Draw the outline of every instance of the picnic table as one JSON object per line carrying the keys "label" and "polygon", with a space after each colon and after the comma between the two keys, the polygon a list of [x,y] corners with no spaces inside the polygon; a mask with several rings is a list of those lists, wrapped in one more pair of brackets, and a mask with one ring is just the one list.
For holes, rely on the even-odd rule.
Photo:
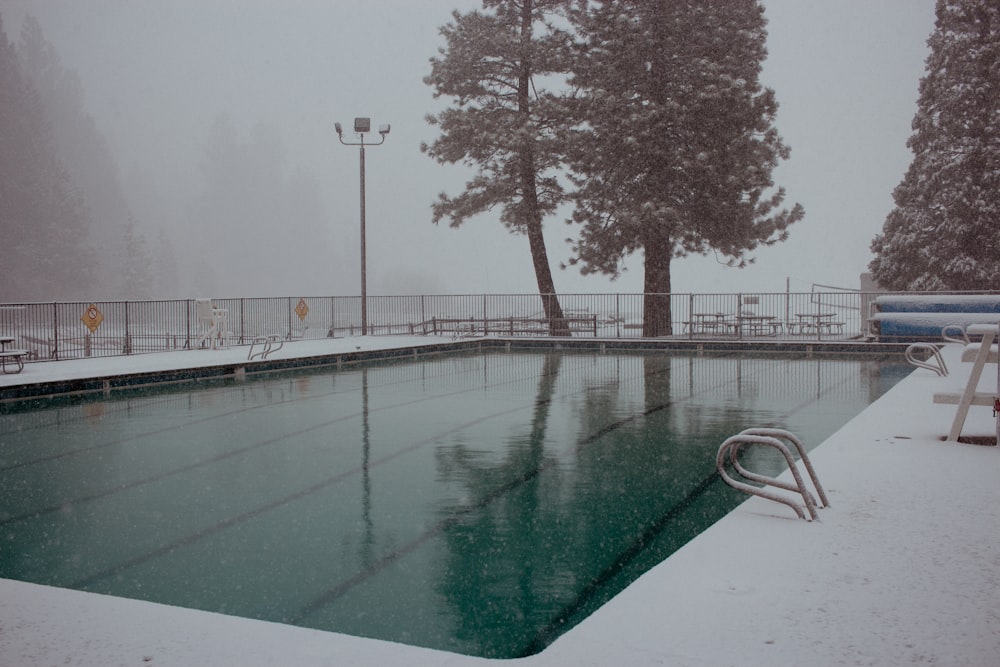
{"label": "picnic table", "polygon": [[843,333],[843,322],[835,322],[833,318],[837,315],[831,312],[815,312],[813,313],[795,313],[797,321],[790,323],[789,328],[791,334],[793,328],[798,329],[798,332],[803,334],[814,332],[818,334],[825,333]]}
{"label": "picnic table", "polygon": [[719,312],[713,313],[691,313],[692,320],[684,323],[689,333],[716,333],[725,331],[727,314]]}
{"label": "picnic table", "polygon": [[742,314],[737,316],[736,325],[736,334],[741,335],[759,336],[764,335],[776,336],[780,331],[781,327],[781,323],[775,316],[769,315]]}
{"label": "picnic table", "polygon": [[[14,343],[16,339],[12,336],[0,336],[0,368],[4,374],[9,374],[20,373],[23,369],[23,358],[28,355],[28,350],[18,349],[8,349],[8,345]],[[12,367],[16,367],[16,370],[8,371],[8,364],[12,364]]]}

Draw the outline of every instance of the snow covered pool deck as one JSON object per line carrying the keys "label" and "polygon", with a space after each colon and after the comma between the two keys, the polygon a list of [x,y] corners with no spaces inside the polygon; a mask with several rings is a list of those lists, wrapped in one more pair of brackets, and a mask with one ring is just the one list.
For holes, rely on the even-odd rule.
{"label": "snow covered pool deck", "polygon": [[[536,656],[512,661],[485,660],[374,640],[0,579],[0,665],[7,667],[66,664],[102,667],[111,665],[314,666],[474,665],[500,663],[534,666],[567,665],[894,665],[929,664],[978,666],[996,664],[1000,649],[1000,448],[942,442],[953,417],[955,406],[932,404],[932,393],[963,386],[972,364],[959,362],[960,350],[951,345],[943,352],[952,374],[944,379],[920,368],[817,448],[811,456],[832,503],[813,524],[797,519],[788,508],[757,498],[748,500]],[[246,347],[231,350],[183,352],[27,365],[24,374],[0,377],[0,388],[28,382],[53,382],[234,364],[246,359]],[[428,344],[428,338],[375,338],[315,341],[350,353]],[[988,437],[996,430],[990,408],[973,407],[963,434]],[[296,355],[307,351],[310,341],[288,346]],[[984,391],[996,386],[993,372],[985,373]]]}

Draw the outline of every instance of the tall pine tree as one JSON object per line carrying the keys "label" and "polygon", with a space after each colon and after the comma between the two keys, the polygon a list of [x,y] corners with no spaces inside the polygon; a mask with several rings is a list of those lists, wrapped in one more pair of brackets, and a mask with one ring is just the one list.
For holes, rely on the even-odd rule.
{"label": "tall pine tree", "polygon": [[758,0],[696,0],[661,2],[613,0],[583,4],[573,18],[581,38],[572,81],[581,91],[574,105],[574,135],[568,142],[577,190],[573,220],[582,226],[571,263],[581,263],[583,273],[598,272],[617,275],[625,256],[642,250],[644,257],[644,336],[672,334],[669,297],[671,260],[692,253],[716,252],[738,266],[747,263],[746,252],[787,238],[787,227],[804,215],[799,205],[783,210],[784,189],[774,189],[771,170],[790,153],[774,127],[777,105],[773,91],[762,86],[758,78],[765,55],[766,21]]}
{"label": "tall pine tree", "polygon": [[928,42],[930,49],[908,145],[915,156],[903,179],[893,193],[895,205],[871,247],[875,257],[869,266],[875,278],[884,288],[900,290],[961,290],[1000,289],[1000,5],[994,0],[938,0],[935,29]]}
{"label": "tall pine tree", "polygon": [[568,36],[552,27],[550,20],[567,6],[566,0],[483,0],[484,12],[453,13],[453,21],[440,30],[447,43],[440,57],[431,59],[432,72],[424,81],[433,88],[435,97],[445,96],[453,99],[453,106],[427,119],[442,132],[439,138],[421,149],[439,163],[465,163],[479,170],[460,195],[452,196],[442,193],[432,209],[435,223],[447,218],[455,228],[477,214],[500,207],[500,220],[510,231],[527,235],[537,284],[551,333],[559,335],[568,333],[554,285],[543,233],[543,221],[565,198],[555,172],[563,160],[557,135],[559,95],[543,88],[544,77],[565,73]]}
{"label": "tall pine tree", "polygon": [[[105,138],[87,110],[84,90],[75,72],[64,67],[53,46],[47,41],[37,20],[28,14],[22,23],[18,52],[25,73],[37,91],[46,116],[51,125],[53,141],[68,177],[76,188],[88,212],[88,238],[99,260],[94,262],[94,286],[107,298],[134,298],[137,283],[135,279],[139,273],[151,271],[149,263],[129,264],[136,261],[128,245],[137,241],[142,232],[126,201],[118,176],[118,167]],[[146,275],[141,282],[152,284],[152,276]]]}
{"label": "tall pine tree", "polygon": [[91,279],[94,264],[87,245],[88,212],[67,174],[54,143],[52,126],[41,98],[5,31],[0,16],[0,231],[4,239],[4,279],[0,288],[0,301],[46,301],[82,298],[92,284]]}

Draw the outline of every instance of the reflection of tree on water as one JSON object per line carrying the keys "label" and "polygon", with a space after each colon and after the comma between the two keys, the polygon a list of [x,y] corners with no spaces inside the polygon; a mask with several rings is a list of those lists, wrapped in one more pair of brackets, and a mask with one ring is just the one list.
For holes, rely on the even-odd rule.
{"label": "reflection of tree on water", "polygon": [[[461,486],[460,497],[441,508],[449,520],[443,536],[446,549],[436,589],[453,608],[455,649],[486,656],[509,657],[538,651],[741,502],[745,497],[722,483],[715,471],[715,453],[724,439],[750,426],[783,426],[791,417],[815,422],[815,411],[833,409],[816,398],[817,390],[823,397],[858,375],[854,367],[827,366],[812,360],[790,360],[777,367],[772,360],[737,357],[602,356],[577,366],[574,355],[545,357],[530,428],[496,446],[468,442],[437,450],[438,475],[446,482]],[[853,402],[853,391],[834,402]],[[556,392],[557,373],[564,378]],[[750,460],[748,468],[766,463]]]}
{"label": "reflection of tree on water", "polygon": [[643,356],[643,411],[623,419],[620,415],[613,429],[606,427],[598,438],[587,439],[578,451],[579,470],[573,502],[582,508],[583,523],[572,537],[576,544],[569,550],[580,554],[579,565],[586,576],[557,616],[537,634],[531,649],[538,650],[609,599],[655,563],[659,562],[725,513],[732,505],[726,499],[732,495],[719,481],[714,471],[714,455],[726,422],[710,421],[705,429],[701,423],[678,420],[676,415],[688,399],[674,400],[672,384],[676,359],[664,354]]}
{"label": "reflection of tree on water", "polygon": [[[464,517],[446,531],[447,563],[437,590],[452,602],[458,625],[454,636],[475,645],[478,655],[510,657],[510,646],[522,646],[524,654],[535,652],[626,585],[653,563],[647,563],[651,549],[657,562],[728,510],[731,504],[717,502],[714,454],[721,437],[718,433],[675,433],[671,418],[671,360],[664,355],[644,357],[642,378],[624,376],[617,367],[573,395],[582,398],[572,414],[580,427],[554,434],[558,446],[544,449],[559,358],[550,354],[546,359],[529,434],[511,440],[501,463],[494,463],[464,444],[439,452],[439,473],[465,484],[469,498],[444,510]],[[635,404],[636,387],[621,384],[640,380],[645,392],[643,403]],[[558,437],[577,432],[576,443],[559,442]]]}
{"label": "reflection of tree on water", "polygon": [[463,481],[469,495],[465,501],[443,509],[445,513],[466,515],[445,532],[448,561],[437,589],[452,602],[459,622],[454,635],[461,641],[479,644],[475,652],[485,656],[505,656],[510,642],[507,633],[523,634],[525,625],[530,628],[533,615],[546,599],[544,584],[539,590],[539,576],[544,577],[545,556],[553,550],[552,537],[543,528],[559,520],[548,515],[559,510],[559,483],[548,475],[543,479],[539,474],[545,468],[552,470],[554,462],[545,455],[545,438],[549,410],[561,360],[557,353],[545,356],[529,432],[510,438],[504,461],[492,464],[465,443],[438,450],[437,456],[442,477]]}

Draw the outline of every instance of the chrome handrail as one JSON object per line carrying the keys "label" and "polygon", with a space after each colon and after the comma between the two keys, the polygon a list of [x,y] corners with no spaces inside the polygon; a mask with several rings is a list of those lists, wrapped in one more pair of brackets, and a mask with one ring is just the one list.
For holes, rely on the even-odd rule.
{"label": "chrome handrail", "polygon": [[[787,430],[768,428],[750,428],[724,441],[717,452],[716,466],[722,480],[735,489],[789,506],[794,510],[799,517],[810,521],[818,519],[816,507],[830,507],[828,499],[802,443],[796,436]],[[739,450],[746,445],[762,445],[774,448],[782,454],[794,479],[794,484],[748,471],[738,461]],[[725,470],[727,457],[737,473],[745,479],[799,494],[804,501],[801,505],[793,499],[735,479]],[[810,478],[819,500],[807,489],[790,448],[782,440],[792,443]]]}

